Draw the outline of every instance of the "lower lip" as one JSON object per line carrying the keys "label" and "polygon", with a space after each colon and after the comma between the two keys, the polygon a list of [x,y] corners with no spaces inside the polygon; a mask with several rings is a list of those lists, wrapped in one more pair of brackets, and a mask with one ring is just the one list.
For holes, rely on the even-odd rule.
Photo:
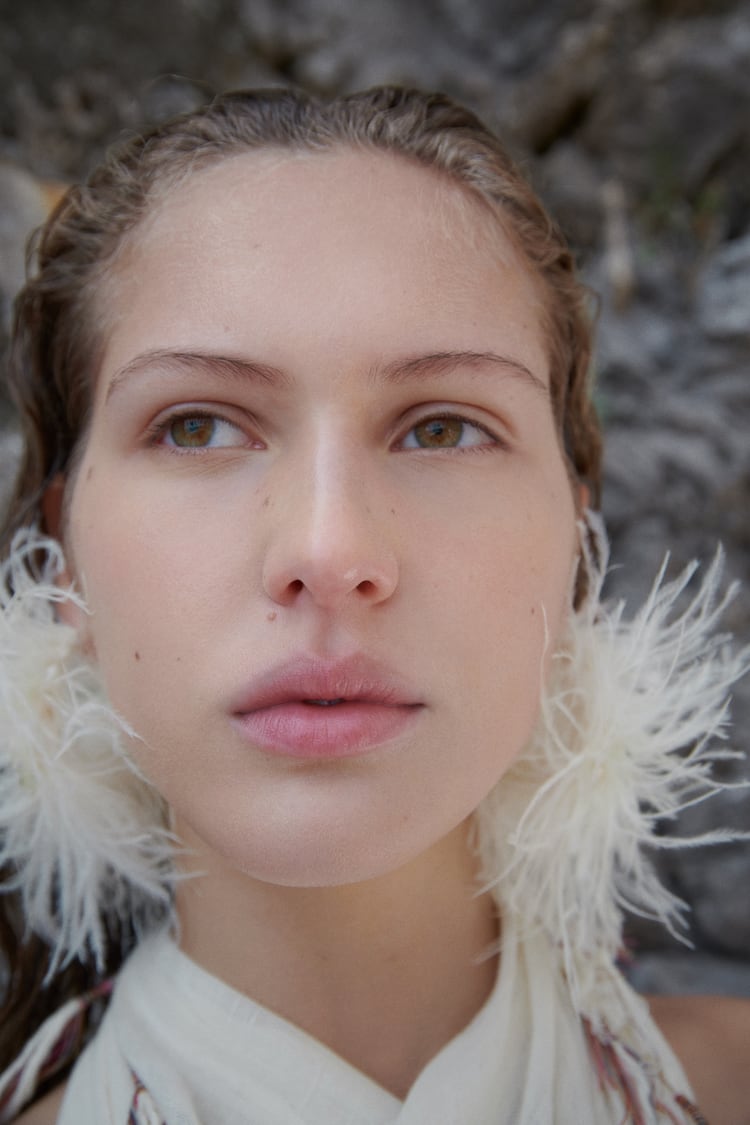
{"label": "lower lip", "polygon": [[365,753],[399,736],[411,725],[421,707],[417,705],[387,705],[364,702],[343,703],[327,707],[295,702],[290,702],[236,715],[234,721],[248,741],[264,751],[304,759],[336,759]]}

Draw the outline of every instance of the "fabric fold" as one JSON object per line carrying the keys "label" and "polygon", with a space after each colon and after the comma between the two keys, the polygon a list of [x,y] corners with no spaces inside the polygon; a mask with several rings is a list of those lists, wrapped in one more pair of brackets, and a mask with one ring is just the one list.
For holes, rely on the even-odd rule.
{"label": "fabric fold", "polygon": [[[183,954],[165,931],[141,944],[124,967],[100,1030],[75,1067],[59,1119],[60,1125],[124,1125],[128,1120],[150,1122],[155,1107],[160,1125],[377,1125],[579,1125],[608,1125],[623,1118],[624,1105],[619,1095],[599,1080],[583,1025],[573,1009],[552,948],[543,936],[520,943],[510,923],[504,930],[500,968],[493,992],[473,1020],[428,1063],[402,1102],[307,1033],[213,977]],[[690,1097],[689,1086],[673,1054],[661,1040],[663,1079],[678,1094]],[[150,1115],[130,1116],[138,1079],[148,1094]],[[648,1125],[689,1120],[652,1109],[644,1120]],[[635,1072],[630,1079],[645,1092],[653,1076]]]}

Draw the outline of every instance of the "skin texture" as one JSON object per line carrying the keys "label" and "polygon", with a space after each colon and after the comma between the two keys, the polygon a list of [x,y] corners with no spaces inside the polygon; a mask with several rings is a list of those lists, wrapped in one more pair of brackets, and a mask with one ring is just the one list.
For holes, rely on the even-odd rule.
{"label": "skin texture", "polygon": [[[554,639],[567,612],[575,546],[574,505],[544,388],[547,374],[533,288],[497,227],[461,193],[424,170],[380,156],[342,154],[302,159],[239,157],[201,175],[173,194],[133,244],[115,290],[115,316],[101,370],[92,427],[72,497],[68,546],[94,617],[86,624],[114,703],[143,738],[136,755],[186,826],[215,854],[255,878],[291,885],[330,885],[372,878],[411,860],[460,825],[521,750],[536,716],[546,625]],[[420,707],[405,737],[355,761],[307,768],[254,751],[229,723],[235,700],[257,676],[293,654],[343,658],[363,652],[397,676]],[[226,416],[221,448],[176,451],[148,430],[184,404]],[[470,417],[466,449],[409,449],[414,424],[446,410]],[[227,376],[211,359],[186,367],[156,359],[122,375],[123,368],[153,350],[239,358],[276,368],[274,379]],[[387,367],[437,353],[470,351],[506,356],[533,374],[496,363],[444,362],[441,369],[387,379]]]}
{"label": "skin texture", "polygon": [[679,1058],[692,1082],[699,1105],[711,1125],[750,1125],[750,1070],[748,1066],[748,1049],[750,1045],[750,1000],[723,996],[664,996],[653,996],[649,1000],[652,1015]]}

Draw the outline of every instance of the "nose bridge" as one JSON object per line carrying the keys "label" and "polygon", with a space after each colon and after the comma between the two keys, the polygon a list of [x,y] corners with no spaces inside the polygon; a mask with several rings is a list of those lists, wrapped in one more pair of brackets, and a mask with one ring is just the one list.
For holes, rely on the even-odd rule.
{"label": "nose bridge", "polygon": [[368,471],[362,448],[331,426],[322,427],[299,447],[285,474],[286,483],[275,507],[280,513],[266,562],[265,584],[267,591],[276,601],[287,602],[305,591],[319,604],[329,606],[352,594],[370,601],[381,601],[392,593],[397,581],[396,560],[379,521],[383,506],[382,498],[377,498],[377,483]]}
{"label": "nose bridge", "polygon": [[[368,532],[367,525],[372,514],[367,497],[368,486],[361,451],[351,447],[352,443],[332,434],[323,434],[311,452],[308,471],[309,532],[313,551],[325,553],[327,544],[332,549],[345,547],[348,540],[350,549],[356,549],[356,541]],[[368,487],[374,487],[371,479]]]}

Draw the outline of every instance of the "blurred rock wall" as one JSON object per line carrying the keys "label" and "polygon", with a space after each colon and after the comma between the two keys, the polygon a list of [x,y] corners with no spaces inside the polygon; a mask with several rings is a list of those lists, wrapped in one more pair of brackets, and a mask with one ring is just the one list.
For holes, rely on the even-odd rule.
{"label": "blurred rock wall", "polygon": [[[465,101],[503,133],[569,234],[585,275],[601,296],[601,325],[596,366],[598,404],[608,435],[604,507],[613,541],[612,593],[634,601],[645,593],[667,547],[673,571],[695,556],[706,558],[724,542],[728,576],[743,579],[745,592],[730,609],[728,625],[742,638],[750,635],[750,8],[729,0],[489,0],[163,0],[112,5],[104,0],[0,0],[0,284],[4,318],[21,276],[25,235],[39,220],[59,184],[84,175],[118,134],[199,103],[221,88],[293,82],[328,94],[386,81],[440,88]],[[731,846],[669,855],[662,865],[670,885],[693,904],[691,932],[698,953],[687,955],[641,920],[631,926],[638,982],[651,987],[750,992],[750,846]],[[721,823],[750,826],[750,796],[739,790],[685,813],[676,831],[687,832]],[[736,691],[734,742],[745,751],[750,743],[750,681]],[[3,409],[0,472],[7,487],[17,446],[7,405]]]}

